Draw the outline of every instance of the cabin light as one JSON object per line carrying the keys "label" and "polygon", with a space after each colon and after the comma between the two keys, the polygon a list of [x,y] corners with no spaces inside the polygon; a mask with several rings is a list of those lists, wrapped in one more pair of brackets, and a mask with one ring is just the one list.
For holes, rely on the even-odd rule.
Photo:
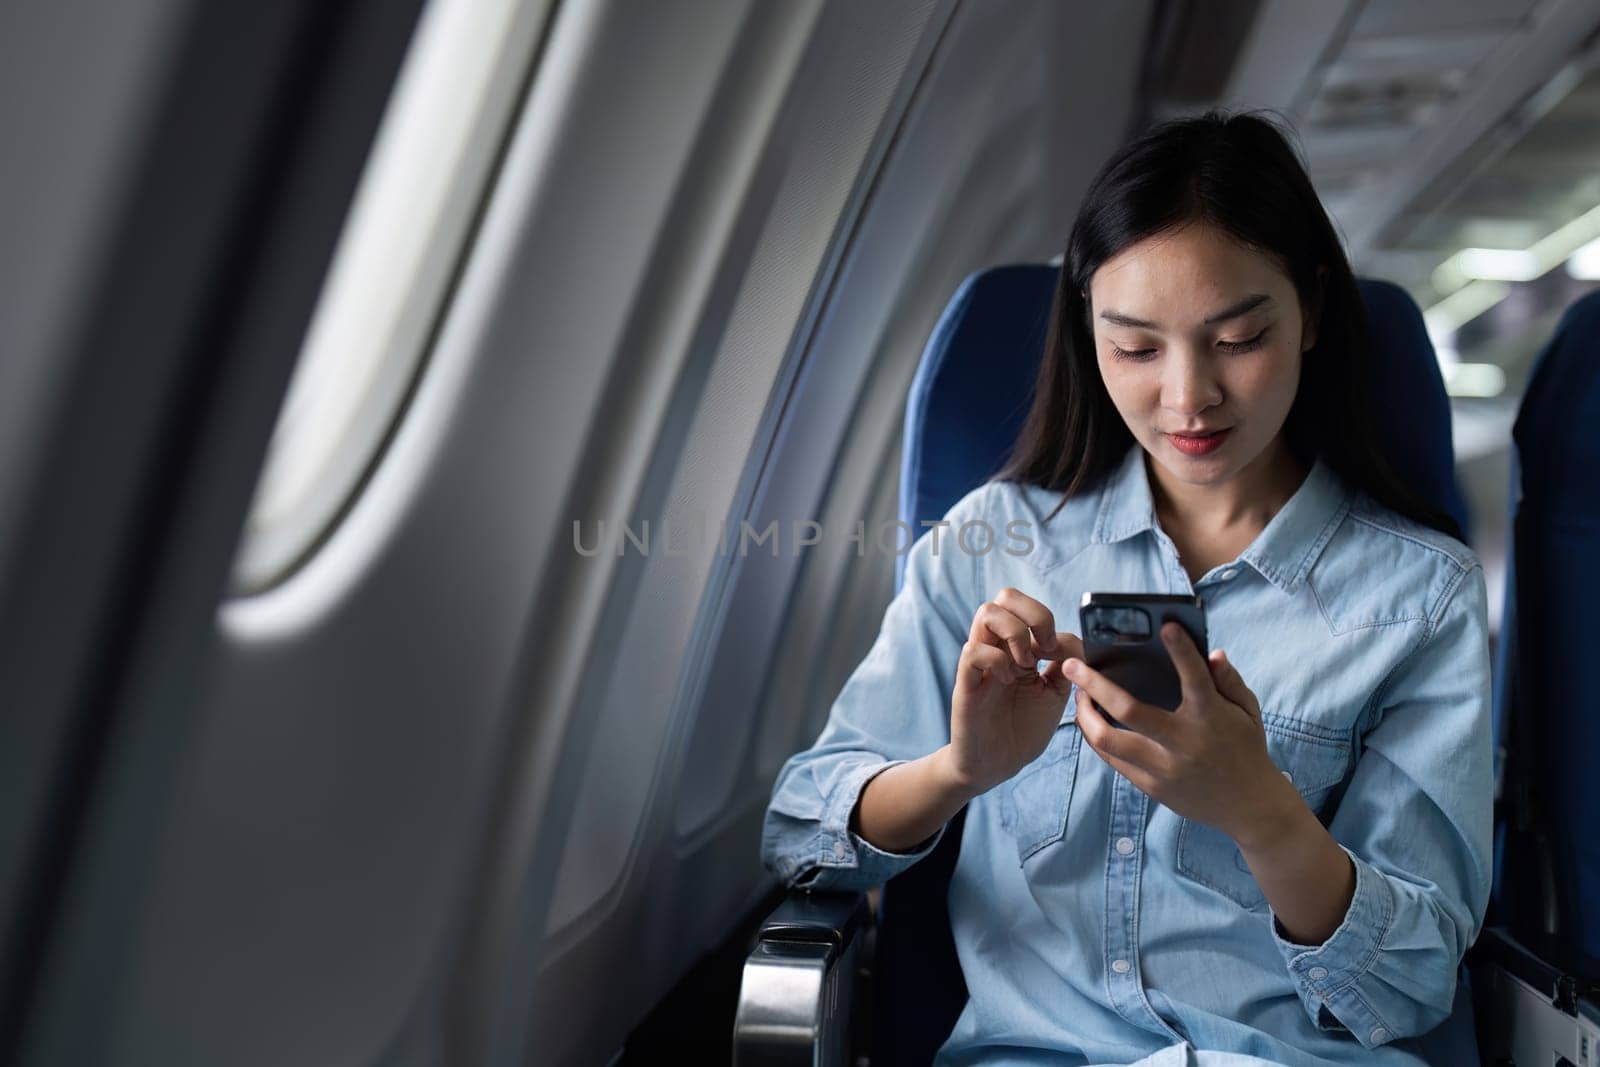
{"label": "cabin light", "polygon": [[1600,205],[1577,217],[1524,250],[1472,248],[1461,249],[1441,263],[1432,276],[1433,286],[1442,293],[1451,294],[1474,281],[1522,282],[1534,280],[1573,256],[1576,251],[1600,238]]}
{"label": "cabin light", "polygon": [[1464,325],[1501,301],[1510,290],[1505,282],[1481,280],[1472,282],[1456,290],[1424,312],[1424,320],[1430,337],[1447,337]]}
{"label": "cabin light", "polygon": [[1446,389],[1449,395],[1455,397],[1488,398],[1499,396],[1505,390],[1506,380],[1503,369],[1497,365],[1489,363],[1456,363],[1444,369]]}
{"label": "cabin light", "polygon": [[1515,281],[1531,281],[1544,273],[1546,269],[1534,253],[1526,250],[1509,250],[1482,248],[1464,248],[1455,255],[1459,270],[1468,278],[1480,280]]}
{"label": "cabin light", "polygon": [[[1440,354],[1441,366],[1449,369],[1440,339],[1449,338],[1462,326],[1499,303],[1509,291],[1508,283],[1534,280],[1566,261],[1568,273],[1582,280],[1600,280],[1600,206],[1594,207],[1523,250],[1472,248],[1459,249],[1436,268],[1432,276],[1433,287],[1445,296],[1423,313],[1428,333]],[[1486,387],[1486,379],[1474,378],[1470,371],[1464,389]],[[1503,387],[1503,373],[1500,384],[1492,393],[1458,392],[1452,387],[1452,395],[1497,395]]]}
{"label": "cabin light", "polygon": [[1600,281],[1600,238],[1586,244],[1575,251],[1566,263],[1566,273],[1572,278],[1582,281]]}

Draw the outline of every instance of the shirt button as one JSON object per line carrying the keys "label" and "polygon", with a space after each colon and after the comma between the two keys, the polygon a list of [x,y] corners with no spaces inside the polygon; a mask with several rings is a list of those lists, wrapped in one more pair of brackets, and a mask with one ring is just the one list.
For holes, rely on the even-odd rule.
{"label": "shirt button", "polygon": [[1135,845],[1131,838],[1125,837],[1121,837],[1115,843],[1115,848],[1118,853],[1124,856],[1131,854],[1135,850]]}
{"label": "shirt button", "polygon": [[1129,972],[1131,967],[1128,961],[1124,959],[1117,959],[1112,962],[1111,967],[1113,971],[1119,974],[1124,974]]}
{"label": "shirt button", "polygon": [[1281,772],[1284,777],[1292,783],[1293,779],[1292,775],[1289,771],[1285,770]]}
{"label": "shirt button", "polygon": [[1370,1040],[1375,1044],[1382,1043],[1388,1040],[1390,1034],[1385,1028],[1381,1026],[1374,1029],[1370,1036]]}
{"label": "shirt button", "polygon": [[1314,966],[1308,972],[1309,979],[1319,981],[1327,977],[1328,973],[1326,968],[1319,966]]}
{"label": "shirt button", "polygon": [[835,858],[841,860],[845,859],[846,853],[846,846],[841,842],[835,844],[833,852]]}

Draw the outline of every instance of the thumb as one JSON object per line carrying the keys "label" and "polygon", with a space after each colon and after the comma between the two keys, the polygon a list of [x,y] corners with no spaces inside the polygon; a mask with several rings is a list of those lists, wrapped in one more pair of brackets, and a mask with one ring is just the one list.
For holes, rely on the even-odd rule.
{"label": "thumb", "polygon": [[1255,710],[1255,700],[1237,670],[1228,658],[1224,650],[1216,648],[1208,657],[1208,665],[1218,692],[1227,699],[1239,706],[1254,717],[1259,718]]}

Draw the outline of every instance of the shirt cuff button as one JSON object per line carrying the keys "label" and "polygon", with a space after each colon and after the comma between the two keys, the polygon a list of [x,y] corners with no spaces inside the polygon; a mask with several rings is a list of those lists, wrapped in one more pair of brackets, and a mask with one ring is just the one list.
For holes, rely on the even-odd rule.
{"label": "shirt cuff button", "polygon": [[1389,1033],[1385,1028],[1380,1026],[1374,1029],[1370,1035],[1370,1039],[1375,1045],[1387,1041],[1389,1037]]}

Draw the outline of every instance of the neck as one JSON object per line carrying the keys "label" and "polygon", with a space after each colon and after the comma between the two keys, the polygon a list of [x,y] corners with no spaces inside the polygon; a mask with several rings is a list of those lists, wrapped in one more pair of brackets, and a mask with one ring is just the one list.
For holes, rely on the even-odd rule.
{"label": "neck", "polygon": [[1215,532],[1247,528],[1252,536],[1260,531],[1297,490],[1310,469],[1294,457],[1280,434],[1263,452],[1225,484],[1201,487],[1177,481],[1162,465],[1145,456],[1146,469],[1151,475],[1151,487],[1158,520],[1169,533],[1178,531]]}

